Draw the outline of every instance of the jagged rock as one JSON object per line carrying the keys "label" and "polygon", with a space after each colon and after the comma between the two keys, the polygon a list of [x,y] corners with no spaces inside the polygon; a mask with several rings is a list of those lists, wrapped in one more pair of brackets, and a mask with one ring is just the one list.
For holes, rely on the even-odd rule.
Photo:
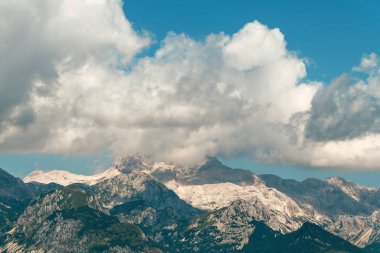
{"label": "jagged rock", "polygon": [[93,186],[95,192],[89,197],[92,202],[101,204],[96,208],[117,216],[123,222],[129,222],[137,225],[151,238],[157,241],[161,240],[161,230],[165,228],[174,228],[178,222],[189,218],[201,212],[179,198],[174,192],[166,187],[151,176],[141,172],[132,172],[128,174],[122,174]]}

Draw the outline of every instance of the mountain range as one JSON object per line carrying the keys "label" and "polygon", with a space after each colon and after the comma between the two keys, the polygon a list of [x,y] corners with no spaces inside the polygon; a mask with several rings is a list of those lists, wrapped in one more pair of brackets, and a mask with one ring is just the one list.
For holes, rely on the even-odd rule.
{"label": "mountain range", "polygon": [[249,170],[229,168],[212,156],[203,163],[192,167],[181,166],[176,164],[153,161],[148,157],[134,154],[117,159],[108,170],[90,177],[59,170],[47,171],[34,171],[22,180],[12,176],[4,170],[0,170],[0,252],[270,252],[380,252],[380,189],[362,186],[338,177],[323,180],[310,178],[301,182],[272,175],[257,175]]}

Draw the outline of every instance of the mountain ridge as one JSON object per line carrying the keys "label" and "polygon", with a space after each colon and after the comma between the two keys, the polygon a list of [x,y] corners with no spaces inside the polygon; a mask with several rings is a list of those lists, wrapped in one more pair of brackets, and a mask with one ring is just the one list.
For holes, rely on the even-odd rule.
{"label": "mountain ridge", "polygon": [[139,171],[151,175],[177,194],[180,198],[196,208],[207,211],[216,210],[227,206],[232,202],[239,199],[243,199],[256,205],[258,210],[256,219],[261,220],[265,218],[267,225],[273,229],[284,233],[288,233],[296,230],[305,222],[310,222],[318,224],[325,229],[361,247],[365,246],[377,241],[380,236],[380,222],[374,217],[377,217],[376,210],[380,210],[380,189],[361,186],[338,177],[329,178],[324,180],[312,178],[306,179],[300,182],[292,179],[283,179],[275,175],[257,175],[252,171],[240,169],[233,169],[224,165],[214,157],[210,157],[202,164],[191,167],[183,167],[172,163],[156,162],[145,156],[138,154],[133,154],[117,159],[108,170],[118,170],[121,174]]}
{"label": "mountain ridge", "polygon": [[[306,223],[316,224],[321,228],[362,248],[368,247],[380,242],[380,206],[377,200],[379,189],[362,186],[338,177],[321,180],[312,178],[301,181],[286,179],[273,175],[258,175],[248,170],[228,168],[215,158],[210,158],[202,164],[191,167],[184,167],[171,163],[157,162],[140,155],[129,155],[115,161],[108,170],[93,176],[83,176],[65,172],[66,179],[59,178],[62,173],[50,172],[38,172],[26,177],[27,186],[37,195],[51,194],[63,187],[56,183],[60,181],[67,185],[78,187],[84,191],[91,200],[89,207],[116,218],[121,222],[136,224],[151,241],[157,243],[177,240],[182,226],[175,225],[198,215],[208,215],[238,204],[250,212],[239,212],[240,218],[262,223],[275,233],[287,235],[298,231]],[[229,239],[240,243],[239,251],[249,244],[250,233],[243,238]],[[189,243],[189,247],[198,247]],[[168,249],[164,244],[161,249]],[[177,236],[173,239],[173,232]]]}

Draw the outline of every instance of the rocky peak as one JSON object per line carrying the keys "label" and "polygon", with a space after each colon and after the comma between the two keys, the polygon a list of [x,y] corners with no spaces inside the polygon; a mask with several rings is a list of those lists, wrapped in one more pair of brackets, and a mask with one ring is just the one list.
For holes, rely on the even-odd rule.
{"label": "rocky peak", "polygon": [[253,172],[251,171],[239,169],[233,169],[222,164],[217,158],[213,157],[208,157],[208,159],[201,165],[197,167],[190,169],[185,173],[180,174],[182,175],[177,175],[177,179],[178,183],[186,185],[193,184],[191,185],[213,184],[230,182],[239,185],[250,185],[255,183],[256,178]]}
{"label": "rocky peak", "polygon": [[365,187],[339,177],[331,177],[325,180],[325,181],[331,185],[339,188],[345,193],[357,201],[361,201],[363,197],[366,199],[370,199],[371,197],[367,194],[371,195],[371,193],[377,193],[375,192],[379,190],[375,188]]}
{"label": "rocky peak", "polygon": [[113,163],[112,167],[118,170],[123,173],[128,173],[137,170],[144,170],[148,168],[149,161],[147,157],[143,155],[139,154],[128,154],[130,155],[123,156],[119,158]]}
{"label": "rocky peak", "polygon": [[336,177],[330,177],[326,179],[327,182],[333,185],[340,186],[344,186],[351,182],[349,182],[346,180],[338,176],[334,176]]}
{"label": "rocky peak", "polygon": [[90,198],[95,202],[102,203],[100,209],[107,210],[124,203],[138,200],[142,200],[149,205],[154,207],[158,210],[169,208],[173,209],[179,217],[192,215],[197,212],[196,210],[187,203],[179,198],[174,192],[158,181],[152,176],[142,172],[135,171],[127,174],[121,174],[110,179],[104,181],[94,186],[95,193]]}
{"label": "rocky peak", "polygon": [[207,170],[205,169],[219,167],[223,166],[223,165],[217,158],[212,156],[208,156],[205,162],[201,165],[200,164],[200,169]]}
{"label": "rocky peak", "polygon": [[249,238],[254,231],[257,222],[251,213],[252,209],[252,204],[243,200],[237,200],[229,206],[208,214],[206,215],[200,215],[193,218],[187,227],[184,227],[183,231],[179,231],[179,240],[182,245],[182,251],[187,252],[192,252],[192,249],[202,249],[202,252],[241,252],[244,246],[249,242]]}

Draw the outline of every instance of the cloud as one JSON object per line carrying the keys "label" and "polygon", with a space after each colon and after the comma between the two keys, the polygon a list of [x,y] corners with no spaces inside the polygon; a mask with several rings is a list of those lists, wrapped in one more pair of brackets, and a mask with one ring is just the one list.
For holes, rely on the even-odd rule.
{"label": "cloud", "polygon": [[378,169],[380,150],[378,143],[380,136],[380,73],[377,61],[377,55],[373,53],[363,57],[359,66],[352,69],[356,72],[362,72],[360,77],[356,77],[354,73],[344,74],[336,79],[330,84],[317,92],[312,101],[312,107],[308,114],[304,132],[305,137],[304,144],[305,162],[312,166],[345,168],[356,169]]}
{"label": "cloud", "polygon": [[133,152],[153,154],[158,159],[173,160],[185,163],[197,162],[208,155],[221,155],[227,157],[243,155],[269,162],[279,162],[318,167],[333,167],[352,168],[361,164],[368,168],[374,168],[377,161],[377,100],[378,75],[377,56],[368,55],[358,68],[370,75],[367,80],[350,81],[349,77],[341,77],[325,88],[320,82],[307,82],[305,61],[287,49],[284,36],[278,28],[272,29],[256,21],[247,24],[233,35],[211,34],[202,40],[196,40],[184,34],[168,33],[153,56],[138,56],[139,52],[150,44],[148,33],[135,31],[123,14],[120,1],[77,1],[71,0],[42,2],[36,1],[0,2],[0,37],[5,38],[0,45],[0,54],[7,54],[7,60],[0,60],[0,152],[40,152],[66,154],[92,153],[110,151],[117,155]]}
{"label": "cloud", "polygon": [[29,120],[15,120],[22,124],[31,124],[34,117],[30,107],[26,106],[31,97],[32,92],[48,96],[53,95],[57,80],[60,76],[59,71],[79,68],[89,61],[104,61],[104,65],[108,64],[115,65],[120,61],[127,64],[135,53],[148,44],[149,38],[138,36],[124,16],[118,1],[77,1],[73,0],[57,1],[44,1],[32,0],[30,1],[1,1],[0,6],[0,51],[1,55],[0,62],[0,120],[2,128],[6,127],[4,122],[28,114]]}
{"label": "cloud", "polygon": [[366,83],[362,80],[356,82],[348,75],[343,75],[335,80],[327,87],[319,91],[315,96],[312,103],[311,117],[307,127],[306,136],[318,141],[337,140],[341,140],[350,139],[363,136],[368,134],[380,132],[380,101],[379,92],[376,92],[380,84],[378,77],[371,77]]}
{"label": "cloud", "polygon": [[225,61],[230,65],[238,70],[246,70],[254,67],[261,66],[269,62],[273,62],[278,59],[280,59],[286,55],[286,47],[283,35],[278,28],[270,30],[265,26],[255,20],[254,22],[246,24],[239,32],[235,33],[225,46],[223,50]]}
{"label": "cloud", "polygon": [[359,66],[356,66],[352,69],[355,71],[361,72],[365,72],[369,73],[373,71],[374,70],[376,70],[379,64],[379,59],[377,55],[378,54],[372,53],[371,54],[363,56],[362,58]]}

